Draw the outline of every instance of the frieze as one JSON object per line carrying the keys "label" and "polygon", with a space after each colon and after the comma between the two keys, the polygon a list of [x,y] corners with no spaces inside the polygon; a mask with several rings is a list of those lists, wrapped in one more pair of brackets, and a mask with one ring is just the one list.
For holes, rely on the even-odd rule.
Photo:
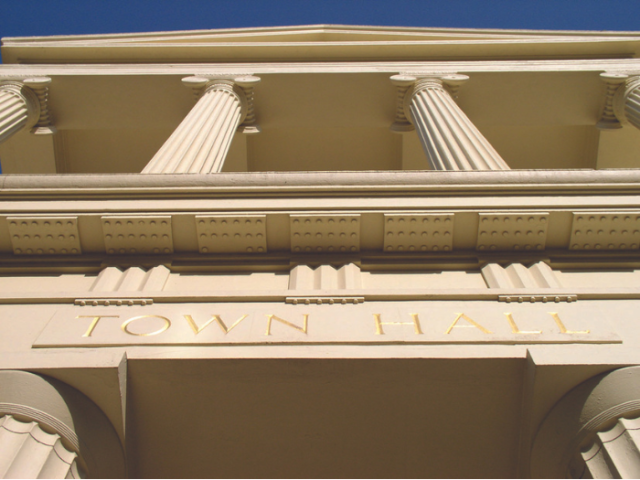
{"label": "frieze", "polygon": [[219,303],[164,304],[122,306],[106,305],[63,306],[58,309],[36,341],[33,347],[81,347],[143,345],[226,345],[271,344],[505,344],[566,343],[622,343],[609,324],[611,313],[588,303],[512,304],[478,301],[456,302],[439,301],[427,302],[409,301],[401,302],[279,304],[266,302],[249,304]]}

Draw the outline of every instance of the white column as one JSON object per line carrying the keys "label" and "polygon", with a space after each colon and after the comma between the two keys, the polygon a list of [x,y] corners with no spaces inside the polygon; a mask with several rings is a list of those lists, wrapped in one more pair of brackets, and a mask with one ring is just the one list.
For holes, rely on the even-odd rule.
{"label": "white column", "polygon": [[597,433],[590,447],[581,449],[580,460],[575,463],[584,465],[582,469],[577,469],[576,473],[582,478],[586,477],[595,479],[632,478],[640,478],[640,419],[631,419],[619,418],[612,428]]}
{"label": "white column", "polygon": [[143,170],[142,173],[215,173],[221,171],[235,132],[250,111],[243,87],[252,90],[254,84],[261,80],[256,77],[242,77],[231,80],[212,80],[201,77],[188,77],[182,80],[184,84],[198,90],[203,88],[202,94],[196,104],[170,137]]}
{"label": "white column", "polygon": [[126,472],[124,452],[117,433],[107,417],[95,404],[80,392],[59,381],[24,371],[0,370],[0,478],[125,478]]}
{"label": "white column", "polygon": [[640,478],[640,419],[636,418],[640,415],[640,366],[633,366],[618,369],[589,379],[568,392],[550,411],[540,426],[533,443],[530,462],[532,478]]}
{"label": "white column", "polygon": [[46,432],[36,421],[20,421],[12,415],[6,415],[0,418],[0,478],[81,478],[76,461],[78,453],[65,447],[64,440],[59,434]]}
{"label": "white column", "polygon": [[509,166],[506,163],[455,102],[450,91],[456,92],[459,86],[469,78],[463,75],[451,75],[440,77],[418,78],[406,75],[396,75],[390,78],[399,90],[413,84],[413,88],[407,88],[404,98],[404,119],[397,114],[392,130],[397,131],[406,131],[406,119],[410,119],[418,134],[431,168],[435,170],[508,170]]}
{"label": "white column", "polygon": [[624,125],[632,125],[640,130],[640,77],[634,76],[628,79],[625,84],[620,86],[616,91],[613,102],[613,108],[616,118]]}
{"label": "white column", "polygon": [[14,134],[26,127],[29,128],[33,126],[38,122],[40,115],[40,107],[38,99],[34,93],[22,83],[14,81],[0,82],[0,143],[4,142]]}

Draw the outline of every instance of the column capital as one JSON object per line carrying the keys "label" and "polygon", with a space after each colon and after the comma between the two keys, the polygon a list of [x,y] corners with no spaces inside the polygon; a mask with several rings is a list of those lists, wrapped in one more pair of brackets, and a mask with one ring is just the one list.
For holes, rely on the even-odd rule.
{"label": "column capital", "polygon": [[[551,410],[540,427],[534,441],[531,454],[531,478],[567,478],[567,476],[582,475],[578,468],[590,468],[584,464],[595,457],[593,446],[596,442],[608,442],[611,436],[605,432],[612,429],[625,430],[625,418],[635,418],[640,416],[640,366],[619,368],[611,372],[595,376],[579,385],[564,396]],[[625,460],[611,463],[611,467],[635,470],[640,473],[640,464],[630,459],[631,465],[627,465]],[[592,478],[602,478],[597,475]]]}
{"label": "column capital", "polygon": [[[13,370],[0,370],[0,426],[5,448],[0,449],[0,473],[9,472],[9,477],[28,478],[38,478],[38,471],[46,478],[65,478],[69,469],[76,471],[73,463],[77,462],[81,470],[90,477],[103,478],[124,478],[126,471],[124,452],[116,431],[103,412],[86,395],[59,381],[29,372]],[[28,436],[33,437],[34,441],[52,449],[53,464],[46,461],[47,457],[32,458],[28,449],[29,442],[23,441]]]}
{"label": "column capital", "polygon": [[255,123],[254,102],[254,87],[262,80],[258,77],[253,75],[197,75],[183,78],[182,81],[185,86],[191,88],[197,99],[209,91],[225,91],[230,94],[236,96],[241,106],[241,110],[240,125],[237,130],[246,134],[259,133],[260,129]]}
{"label": "column capital", "polygon": [[414,97],[422,91],[430,89],[438,89],[444,91],[450,95],[453,99],[457,99],[457,92],[462,85],[470,79],[467,75],[447,73],[429,73],[421,72],[417,73],[407,72],[391,76],[390,79],[392,84],[397,87],[396,117],[390,128],[392,131],[400,133],[414,130],[410,108],[411,103]]}
{"label": "column capital", "polygon": [[24,79],[24,84],[30,88],[35,94],[37,96],[40,109],[40,113],[38,119],[37,124],[32,128],[31,133],[38,135],[47,135],[54,134],[58,131],[52,124],[48,105],[49,99],[49,89],[52,82],[51,78],[47,77],[32,77]]}
{"label": "column capital", "polygon": [[624,83],[629,76],[625,74],[605,72],[600,74],[600,78],[606,85],[605,104],[600,119],[596,125],[597,129],[604,130],[617,129],[622,127],[618,119],[615,114],[613,105],[614,97],[620,85]]}

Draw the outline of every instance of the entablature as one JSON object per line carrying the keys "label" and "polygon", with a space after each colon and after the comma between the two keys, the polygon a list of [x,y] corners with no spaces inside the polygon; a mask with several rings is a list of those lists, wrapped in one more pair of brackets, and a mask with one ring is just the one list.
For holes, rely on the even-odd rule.
{"label": "entablature", "polygon": [[21,256],[45,256],[98,254],[115,255],[165,255],[198,253],[202,256],[233,254],[256,256],[277,252],[324,255],[375,252],[386,254],[447,254],[464,251],[525,253],[569,250],[577,252],[632,252],[640,250],[640,196],[637,170],[626,171],[426,172],[266,174],[177,175],[9,176],[0,177],[0,252]]}

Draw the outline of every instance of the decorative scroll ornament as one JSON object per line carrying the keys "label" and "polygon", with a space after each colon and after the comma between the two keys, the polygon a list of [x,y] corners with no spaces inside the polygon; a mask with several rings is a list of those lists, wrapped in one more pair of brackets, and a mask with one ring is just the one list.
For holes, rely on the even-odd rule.
{"label": "decorative scroll ornament", "polygon": [[49,86],[51,83],[51,78],[45,77],[36,77],[34,78],[28,78],[24,80],[24,84],[31,88],[37,96],[40,108],[40,113],[36,124],[30,132],[36,135],[47,135],[54,134],[58,131],[52,124],[48,103],[49,103]]}
{"label": "decorative scroll ornament", "polygon": [[622,127],[614,112],[613,102],[615,94],[621,84],[625,82],[629,75],[612,73],[603,73],[599,75],[601,79],[606,85],[606,92],[605,103],[601,117],[596,126],[599,129],[603,130],[614,129],[618,129]]}

